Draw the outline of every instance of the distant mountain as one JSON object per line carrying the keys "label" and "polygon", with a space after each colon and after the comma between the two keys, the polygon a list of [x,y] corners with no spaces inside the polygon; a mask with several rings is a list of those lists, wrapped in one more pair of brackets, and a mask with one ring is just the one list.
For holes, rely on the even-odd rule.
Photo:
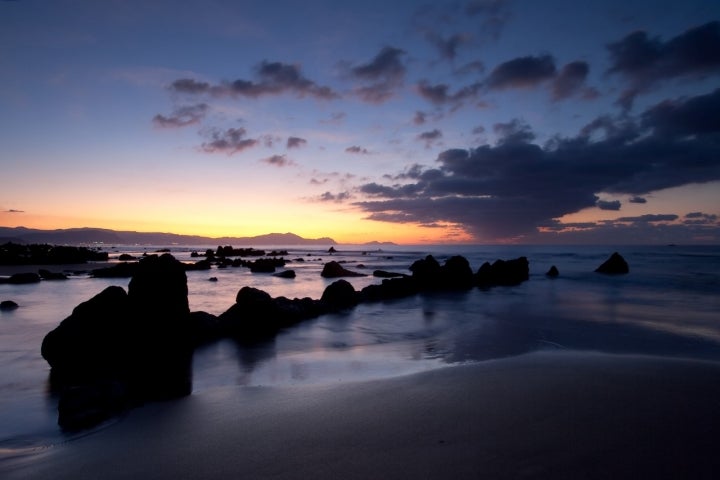
{"label": "distant mountain", "polygon": [[23,227],[0,227],[0,241],[4,243],[9,240],[17,243],[40,243],[73,245],[82,244],[94,244],[98,243],[114,245],[132,245],[136,244],[151,245],[230,245],[245,246],[268,245],[320,245],[324,246],[337,244],[332,238],[326,237],[311,239],[307,239],[292,233],[273,233],[251,237],[222,237],[218,238],[168,233],[152,232],[118,231],[108,229],[88,228],[80,228],[49,230],[30,229]]}

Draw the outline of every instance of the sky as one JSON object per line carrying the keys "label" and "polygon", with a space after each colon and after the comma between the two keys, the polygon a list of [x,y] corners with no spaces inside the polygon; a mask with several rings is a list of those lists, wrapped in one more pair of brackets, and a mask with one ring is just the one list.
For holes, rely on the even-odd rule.
{"label": "sky", "polygon": [[650,243],[720,243],[720,3],[716,0],[543,0],[356,1],[104,0],[0,0],[0,226],[52,229],[82,227],[219,236],[250,236],[289,231],[307,238],[329,236],[341,243],[388,241],[404,244],[451,243]]}

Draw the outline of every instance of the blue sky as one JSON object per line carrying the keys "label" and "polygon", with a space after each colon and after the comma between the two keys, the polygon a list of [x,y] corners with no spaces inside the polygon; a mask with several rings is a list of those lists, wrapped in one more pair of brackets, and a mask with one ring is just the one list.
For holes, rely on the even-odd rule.
{"label": "blue sky", "polygon": [[503,0],[359,2],[309,1],[305,2],[0,0],[0,105],[1,225],[42,228],[99,227],[148,231],[243,236],[288,230],[308,237],[331,236],[342,242],[389,240],[404,243],[477,242],[669,242],[718,243],[720,232],[720,3],[713,1],[630,1]]}

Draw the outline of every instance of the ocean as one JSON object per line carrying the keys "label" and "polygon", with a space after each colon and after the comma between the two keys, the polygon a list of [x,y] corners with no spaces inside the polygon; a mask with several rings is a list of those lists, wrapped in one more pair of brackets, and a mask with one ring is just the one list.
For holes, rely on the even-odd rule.
{"label": "ocean", "polygon": [[[323,264],[333,259],[366,276],[346,279],[358,289],[381,280],[371,275],[376,269],[408,273],[411,263],[432,253],[441,263],[451,255],[464,255],[476,271],[483,262],[526,256],[530,263],[530,280],[518,286],[421,295],[391,301],[362,304],[349,310],[310,320],[279,333],[274,339],[248,347],[227,339],[197,348],[193,362],[193,396],[221,387],[320,385],[376,379],[518,355],[539,350],[574,350],[689,358],[720,361],[720,246],[381,246],[338,246],[333,254],[320,247],[276,246],[263,249],[288,249],[286,268],[296,270],[296,279],[287,279],[254,273],[243,267],[187,272],[190,308],[219,315],[233,304],[237,291],[245,285],[265,290],[273,296],[320,298],[325,287],[334,281],[320,277]],[[40,355],[41,340],[79,305],[112,284],[127,287],[129,279],[97,279],[79,272],[66,281],[48,281],[27,285],[0,284],[0,299],[18,302],[19,309],[0,312],[0,459],[21,455],[72,438],[57,428],[57,399],[48,389],[49,366]],[[180,261],[194,261],[190,253],[217,246],[119,246],[108,249],[114,262],[121,253],[139,255],[166,248]],[[629,262],[630,274],[606,277],[593,271],[616,250]],[[549,278],[544,274],[553,264],[560,270],[559,278]],[[112,428],[117,419],[99,428]]]}

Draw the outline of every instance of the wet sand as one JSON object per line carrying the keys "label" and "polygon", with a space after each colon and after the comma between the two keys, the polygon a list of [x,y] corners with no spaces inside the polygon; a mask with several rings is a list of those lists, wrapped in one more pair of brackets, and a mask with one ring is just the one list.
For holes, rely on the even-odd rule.
{"label": "wet sand", "polygon": [[297,479],[506,478],[719,478],[720,458],[716,451],[720,435],[720,364],[696,361],[572,352],[545,352],[469,365],[443,368],[419,374],[367,382],[295,387],[229,387],[202,392],[177,401],[150,404],[131,412],[118,423],[89,435],[0,466],[4,479],[227,478]]}

